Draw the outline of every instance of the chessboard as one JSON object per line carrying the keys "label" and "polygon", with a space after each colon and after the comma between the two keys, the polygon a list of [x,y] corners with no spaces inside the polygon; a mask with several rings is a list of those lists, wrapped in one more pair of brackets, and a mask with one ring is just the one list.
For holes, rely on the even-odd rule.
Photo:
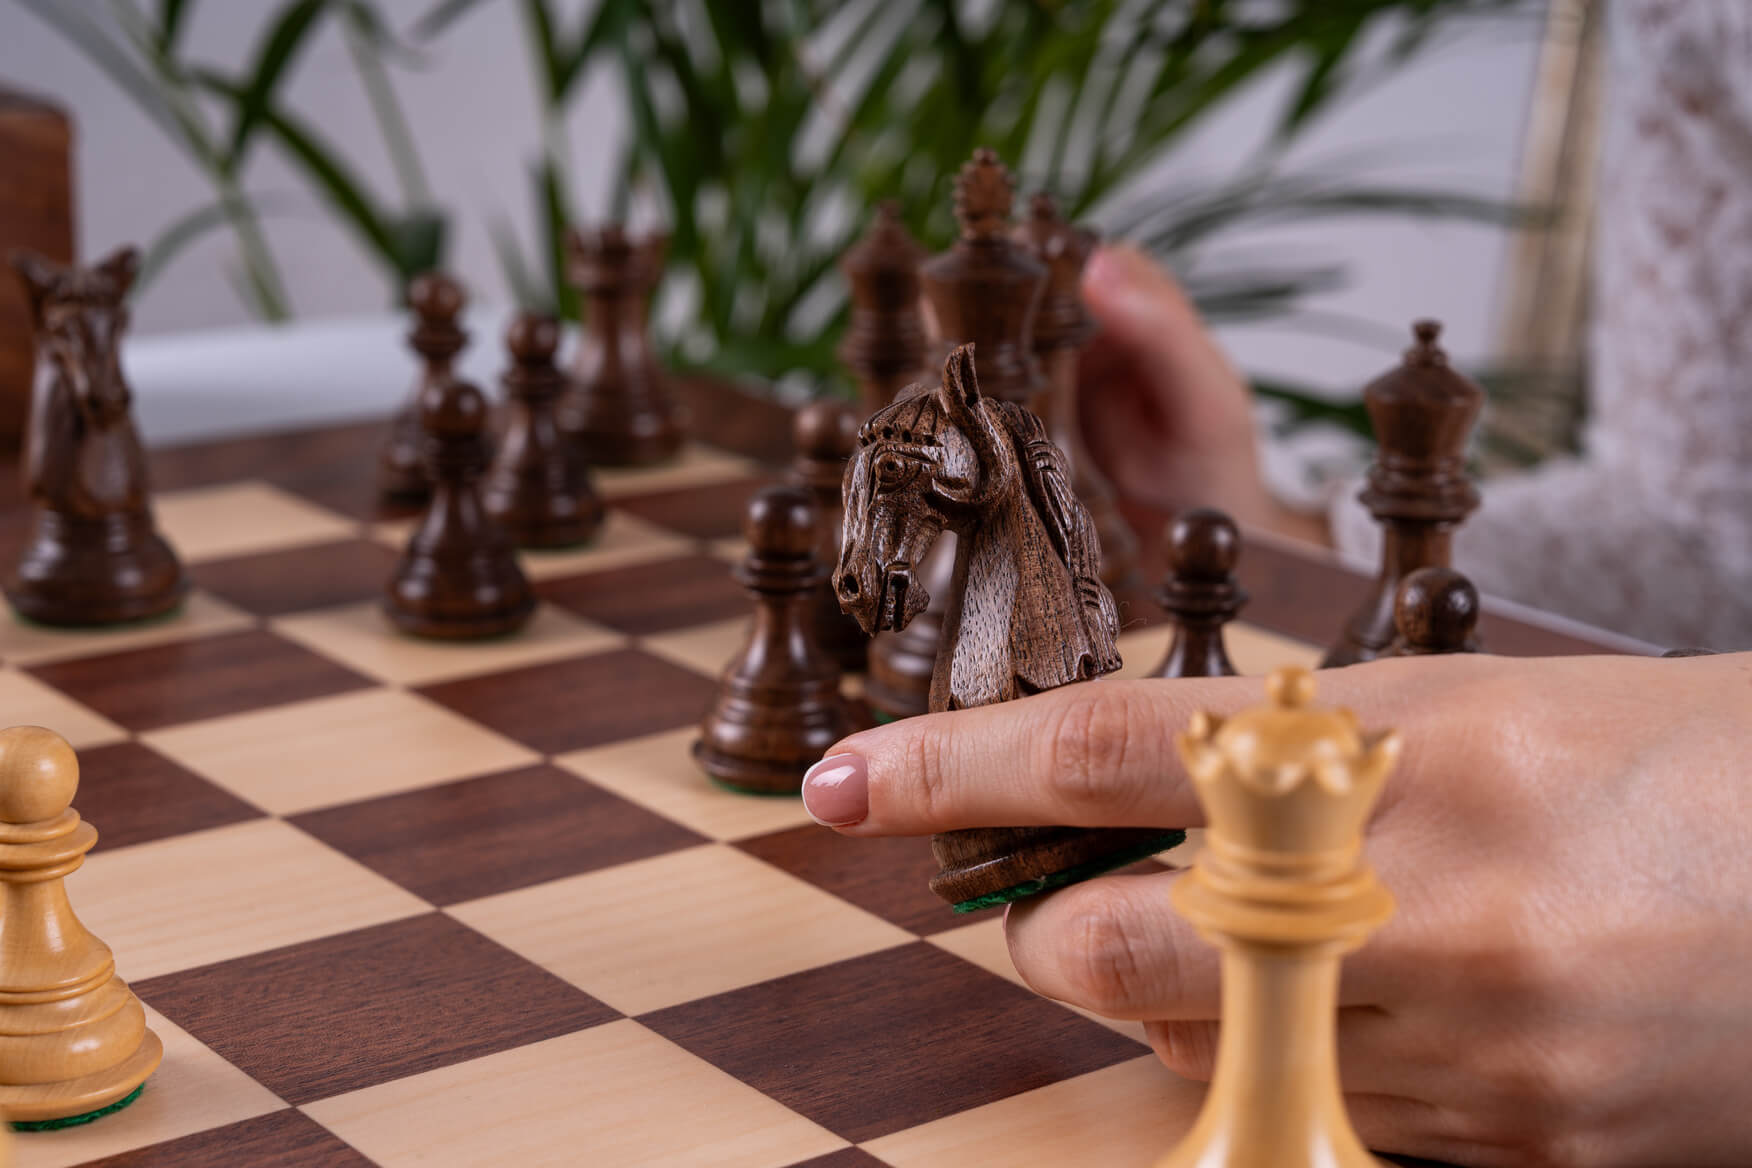
{"label": "chessboard", "polygon": [[[739,796],[708,783],[688,751],[721,669],[740,641],[750,602],[730,576],[744,503],[776,473],[750,456],[696,443],[664,468],[598,473],[609,519],[589,547],[523,557],[543,603],[523,634],[473,645],[417,641],[391,632],[378,604],[408,518],[379,511],[369,485],[378,426],[353,426],[156,453],[159,524],[186,561],[196,588],[173,618],[105,631],[63,632],[0,618],[0,684],[9,723],[40,723],[68,737],[81,755],[77,810],[99,830],[97,849],[67,884],[77,913],[111,948],[165,1046],[165,1060],[134,1105],[83,1127],[14,1136],[19,1166],[145,1166],[817,1165],[1148,1164],[1191,1122],[1200,1093],[1157,1063],[1136,1025],[1090,1017],[1029,992],[1010,965],[996,914],[953,915],[925,886],[935,867],[924,840],[850,841],[811,824],[798,799]],[[1332,631],[1361,581],[1324,564],[1290,571],[1283,550],[1256,547],[1240,567],[1257,607],[1228,633],[1231,656],[1246,673],[1318,657],[1311,630]],[[1143,673],[1162,656],[1166,636],[1145,588],[1124,597],[1127,672]],[[1522,626],[1518,642],[1500,625],[1486,633],[1521,651],[1585,650],[1587,644]],[[16,538],[24,512],[0,511],[0,535]]]}

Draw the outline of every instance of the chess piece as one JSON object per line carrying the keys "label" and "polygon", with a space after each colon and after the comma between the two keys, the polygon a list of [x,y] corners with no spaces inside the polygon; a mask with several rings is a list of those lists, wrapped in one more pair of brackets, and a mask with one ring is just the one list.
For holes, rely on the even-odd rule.
{"label": "chess piece", "polygon": [[1314,708],[1314,677],[1302,669],[1280,669],[1267,680],[1269,704],[1226,718],[1199,713],[1176,743],[1207,818],[1206,844],[1189,873],[1174,883],[1170,893],[1177,911],[1222,951],[1222,1017],[1213,1077],[1199,1117],[1188,1134],[1157,1168],[1380,1168],[1349,1125],[1338,1078],[1335,1036],[1340,961],[1392,915],[1393,902],[1361,855],[1363,826],[1401,749],[1396,733],[1363,734],[1348,710]]}
{"label": "chess piece", "polygon": [[503,378],[508,404],[505,434],[481,483],[482,504],[518,547],[555,548],[582,543],[595,534],[603,519],[603,507],[592,488],[582,450],[559,433],[554,414],[556,400],[567,382],[553,361],[560,335],[557,321],[543,314],[521,313],[512,321],[505,339],[512,363]]}
{"label": "chess piece", "polygon": [[420,636],[445,639],[475,639],[510,633],[525,625],[535,609],[535,599],[504,530],[487,514],[481,502],[478,479],[486,464],[487,404],[479,389],[465,382],[450,380],[426,385],[419,400],[424,454],[433,487],[432,499],[411,536],[386,590],[385,613],[401,631]]}
{"label": "chess piece", "polygon": [[85,626],[118,623],[162,615],[178,606],[187,592],[187,582],[175,552],[156,529],[150,503],[146,457],[131,414],[131,393],[119,363],[119,344],[129,322],[125,298],[139,267],[137,250],[125,247],[93,267],[62,266],[29,252],[14,253],[13,263],[24,284],[34,324],[37,354],[24,476],[33,511],[25,547],[4,592],[22,616],[48,625]]}
{"label": "chess piece", "polygon": [[955,183],[955,211],[961,234],[949,250],[925,261],[920,268],[921,286],[932,307],[942,342],[948,346],[975,344],[979,355],[982,394],[993,399],[1029,406],[1048,386],[1032,348],[1033,324],[1048,278],[1047,268],[1009,235],[1015,181],[993,151],[981,147],[963,167]]}
{"label": "chess piece", "polygon": [[388,499],[406,502],[422,501],[430,494],[431,482],[424,464],[420,401],[426,388],[451,378],[454,360],[467,344],[467,334],[456,322],[468,299],[460,283],[446,273],[434,271],[417,275],[408,287],[408,302],[416,321],[406,339],[421,361],[421,368],[415,386],[401,409],[394,415],[379,457],[378,482],[380,493]]}
{"label": "chess piece", "polygon": [[567,235],[568,279],[584,293],[587,305],[584,328],[575,362],[572,388],[559,404],[561,430],[575,438],[592,466],[643,466],[666,461],[678,455],[684,437],[682,414],[651,346],[648,321],[649,297],[661,274],[664,238],[629,239],[620,226],[611,224],[592,230],[572,230]]}
{"label": "chess piece", "polygon": [[[1068,467],[1038,418],[1017,404],[986,398],[980,390],[970,344],[952,352],[937,391],[903,397],[865,422],[845,482],[846,531],[834,579],[840,602],[868,632],[902,628],[926,609],[928,599],[918,584],[918,564],[937,534],[947,527],[957,535],[954,571],[930,693],[932,712],[985,705],[1105,675],[1118,668],[1116,605],[1097,575],[1098,551],[1087,514],[1070,490]],[[1179,842],[1183,833],[1165,829],[1104,830],[1066,827],[1002,827],[946,832],[931,841],[940,869],[932,889],[962,911],[1017,899],[1142,858]]]}
{"label": "chess piece", "polygon": [[1014,229],[1013,238],[1046,266],[1049,277],[1032,326],[1033,350],[1044,371],[1049,389],[1032,407],[1045,421],[1049,435],[1065,454],[1073,471],[1073,488],[1092,516],[1102,553],[1101,579],[1112,587],[1125,583],[1136,570],[1137,538],[1118,509],[1114,489],[1095,464],[1085,446],[1080,423],[1077,372],[1080,353],[1097,329],[1082,300],[1080,285],[1084,267],[1098,240],[1094,232],[1065,222],[1051,196],[1043,192],[1031,197],[1028,218]]}
{"label": "chess piece", "polygon": [[[822,565],[832,565],[838,558],[843,522],[841,488],[846,464],[856,444],[858,423],[854,409],[842,402],[822,400],[803,407],[795,416],[793,434],[796,456],[790,473],[793,482],[809,491],[819,513],[817,557]],[[869,641],[855,621],[841,610],[825,569],[809,600],[811,626],[816,640],[844,672],[864,671]]]}
{"label": "chess piece", "polygon": [[1453,530],[1478,505],[1479,494],[1464,469],[1464,448],[1484,401],[1483,389],[1453,370],[1437,342],[1441,325],[1424,319],[1413,325],[1416,344],[1404,354],[1403,364],[1365,387],[1364,399],[1379,447],[1360,498],[1383,527],[1382,565],[1372,588],[1322,662],[1326,668],[1374,659],[1392,642],[1393,610],[1401,580],[1419,568],[1449,566]]}
{"label": "chess piece", "polygon": [[1465,576],[1452,568],[1430,567],[1411,572],[1401,583],[1395,603],[1396,638],[1381,656],[1392,657],[1477,652],[1475,629],[1480,607],[1477,591]]}
{"label": "chess piece", "polygon": [[158,1037],[147,1028],[141,1002],[118,976],[110,948],[89,932],[72,911],[64,881],[96,843],[98,833],[70,807],[78,786],[79,766],[73,750],[61,736],[40,727],[18,726],[0,732],[0,904],[0,1111],[12,1122],[40,1122],[84,1116],[129,1099],[159,1065],[164,1051]]}
{"label": "chess piece", "polygon": [[890,403],[905,386],[917,381],[927,368],[927,340],[919,305],[920,287],[918,270],[924,251],[906,230],[892,201],[879,204],[869,228],[857,243],[844,254],[839,265],[848,282],[851,298],[848,326],[837,355],[857,379],[865,417]]}
{"label": "chess piece", "polygon": [[723,673],[718,699],[704,717],[694,753],[701,766],[718,782],[737,789],[766,794],[799,794],[804,773],[840,738],[860,728],[839,690],[840,671],[815,638],[811,617],[811,598],[829,571],[819,557],[819,514],[808,489],[797,485],[765,488],[750,501],[743,530],[752,550],[735,573],[755,601],[755,615],[748,641]]}
{"label": "chess piece", "polygon": [[1152,676],[1170,678],[1227,676],[1237,674],[1223,644],[1223,627],[1234,619],[1248,598],[1233,575],[1241,544],[1238,528],[1227,515],[1213,509],[1190,509],[1177,515],[1164,530],[1168,569],[1156,597],[1175,628],[1165,657]]}

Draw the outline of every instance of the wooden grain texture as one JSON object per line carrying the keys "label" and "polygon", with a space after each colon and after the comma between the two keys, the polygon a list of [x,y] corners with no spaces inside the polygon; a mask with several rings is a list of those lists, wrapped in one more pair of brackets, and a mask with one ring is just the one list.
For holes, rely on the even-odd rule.
{"label": "wooden grain texture", "polygon": [[100,828],[96,851],[101,852],[257,818],[264,813],[248,802],[197,775],[135,740],[81,750],[79,803],[82,814]]}
{"label": "wooden grain texture", "polygon": [[716,540],[739,535],[750,498],[775,480],[769,476],[756,476],[728,482],[707,484],[649,493],[616,502],[617,508],[652,523],[703,540]]}
{"label": "wooden grain texture", "polygon": [[864,1150],[854,1147],[796,1163],[789,1168],[886,1168],[885,1163]]}
{"label": "wooden grain texture", "polygon": [[[75,218],[72,185],[72,124],[65,112],[50,103],[0,86],[0,157],[7,161],[0,169],[0,258],[17,248],[27,248],[62,264],[73,262]],[[0,450],[16,451],[27,424],[35,355],[31,312],[24,288],[6,272],[0,275]]]}
{"label": "wooden grain texture", "polygon": [[279,1168],[295,1163],[300,1168],[373,1168],[373,1163],[299,1110],[287,1109],[89,1162],[87,1168]]}
{"label": "wooden grain texture", "polygon": [[296,826],[433,904],[448,905],[627,862],[704,842],[704,837],[556,767],[539,765],[305,813],[290,819]]}
{"label": "wooden grain texture", "polygon": [[425,687],[418,692],[437,702],[545,754],[569,751],[695,723],[717,692],[711,679],[636,650],[623,650]]}
{"label": "wooden grain texture", "polygon": [[368,679],[264,631],[254,629],[35,666],[27,671],[130,730],[141,731],[362,688],[372,683]]}
{"label": "wooden grain texture", "polygon": [[851,302],[847,327],[836,354],[858,381],[863,417],[891,403],[904,387],[925,377],[928,367],[928,342],[920,305],[919,266],[926,254],[902,224],[896,203],[881,202],[863,236],[841,258],[838,265],[847,283]]}
{"label": "wooden grain texture", "polygon": [[718,557],[694,554],[538,582],[537,590],[542,599],[608,627],[639,636],[749,614],[753,608],[748,596],[732,577],[730,565]]}
{"label": "wooden grain texture", "polygon": [[300,1104],[567,1033],[613,1019],[616,1013],[563,981],[442,914],[432,913],[144,981],[137,989],[158,1010],[289,1103]]}
{"label": "wooden grain texture", "polygon": [[1462,573],[1448,567],[1427,567],[1411,572],[1400,583],[1394,605],[1395,638],[1381,655],[1389,657],[1429,655],[1477,651],[1475,632],[1480,610],[1480,599],[1475,588]]}
{"label": "wooden grain texture", "polygon": [[378,541],[355,538],[284,550],[206,561],[191,566],[190,573],[197,586],[257,616],[275,616],[378,599],[397,563],[397,554]]}
{"label": "wooden grain texture", "polygon": [[1146,1053],[1144,1046],[921,941],[640,1016],[639,1022],[848,1140],[859,1143]]}

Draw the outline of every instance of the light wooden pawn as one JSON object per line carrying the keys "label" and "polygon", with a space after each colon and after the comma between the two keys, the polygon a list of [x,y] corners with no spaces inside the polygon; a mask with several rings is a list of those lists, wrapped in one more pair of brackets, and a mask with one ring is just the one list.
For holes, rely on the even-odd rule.
{"label": "light wooden pawn", "polygon": [[1401,747],[1396,733],[1362,734],[1350,710],[1313,708],[1314,679],[1306,670],[1285,668],[1268,678],[1269,703],[1224,719],[1200,712],[1176,742],[1208,821],[1204,847],[1191,872],[1173,885],[1173,903],[1222,953],[1222,1021],[1212,1083],[1195,1126],[1157,1168],[1366,1168],[1380,1163],[1365,1150],[1348,1121],[1337,1073],[1335,1034],[1340,961],[1391,915],[1393,901],[1361,856],[1362,829]]}
{"label": "light wooden pawn", "polygon": [[69,903],[64,882],[96,842],[97,832],[71,808],[80,771],[75,753],[62,737],[41,727],[21,726],[0,730],[0,1111],[10,1121],[25,1122],[67,1118],[100,1109],[127,1097],[157,1068],[164,1052],[159,1038],[146,1027],[143,1005],[116,973],[112,951],[77,919]]}

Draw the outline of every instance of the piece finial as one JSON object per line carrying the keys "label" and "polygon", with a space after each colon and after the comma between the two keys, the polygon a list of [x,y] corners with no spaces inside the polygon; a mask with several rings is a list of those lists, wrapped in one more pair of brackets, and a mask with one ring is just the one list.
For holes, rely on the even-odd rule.
{"label": "piece finial", "polygon": [[560,332],[557,321],[547,314],[534,312],[520,312],[513,319],[506,332],[506,346],[516,365],[527,367],[543,367],[551,363],[557,350]]}
{"label": "piece finial", "polygon": [[471,438],[483,434],[488,424],[486,396],[473,384],[463,381],[449,381],[428,385],[420,397],[421,423],[427,433],[446,438]]}
{"label": "piece finial", "polygon": [[797,412],[793,424],[793,443],[799,456],[819,462],[842,463],[851,456],[857,445],[859,421],[857,416],[845,402],[825,399],[808,404]]}
{"label": "piece finial", "polygon": [[1443,654],[1467,651],[1472,646],[1480,608],[1479,596],[1473,584],[1461,572],[1445,567],[1426,567],[1413,572],[1403,580],[1395,599],[1395,623],[1398,636],[1405,642],[1405,651],[1416,654]]}
{"label": "piece finial", "polygon": [[1316,694],[1316,683],[1312,673],[1305,668],[1286,666],[1273,671],[1266,680],[1267,694],[1273,705],[1281,709],[1290,710],[1305,708],[1311,705]]}
{"label": "piece finial", "polygon": [[75,752],[61,735],[39,726],[15,726],[0,731],[0,823],[20,825],[56,818],[68,809],[77,791],[79,779],[79,765]]}
{"label": "piece finial", "polygon": [[1010,171],[1003,165],[995,151],[982,147],[975,150],[970,161],[962,167],[955,184],[954,208],[965,239],[994,238],[1006,232],[1013,205],[1015,183]]}
{"label": "piece finial", "polygon": [[744,535],[756,556],[763,559],[808,560],[813,556],[817,540],[818,508],[808,490],[800,486],[780,485],[766,488],[753,496],[745,512]]}
{"label": "piece finial", "polygon": [[1208,508],[1193,508],[1178,513],[1165,528],[1165,542],[1169,573],[1175,577],[1211,580],[1226,578],[1234,573],[1239,558],[1240,534],[1233,520],[1221,511]]}
{"label": "piece finial", "polygon": [[447,325],[454,322],[466,303],[466,293],[460,282],[448,274],[440,271],[428,271],[415,277],[408,287],[408,303],[423,323],[429,325]]}
{"label": "piece finial", "polygon": [[1425,318],[1415,321],[1412,327],[1415,345],[1403,355],[1407,364],[1445,364],[1448,356],[1438,343],[1442,328],[1441,321]]}

